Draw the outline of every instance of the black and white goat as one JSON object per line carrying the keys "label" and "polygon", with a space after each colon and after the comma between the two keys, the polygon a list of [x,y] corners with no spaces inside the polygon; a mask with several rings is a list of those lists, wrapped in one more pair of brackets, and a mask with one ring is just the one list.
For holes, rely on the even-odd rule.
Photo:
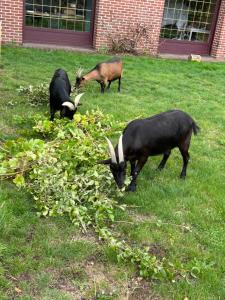
{"label": "black and white goat", "polygon": [[170,155],[173,148],[178,147],[183,158],[183,167],[180,176],[183,180],[186,176],[186,171],[189,159],[189,149],[192,133],[193,131],[195,136],[200,129],[192,118],[185,112],[178,110],[173,110],[161,113],[145,119],[138,119],[131,122],[127,125],[119,139],[119,143],[114,150],[112,143],[106,137],[108,144],[111,158],[98,162],[100,163],[109,165],[114,178],[119,188],[123,188],[126,172],[126,162],[129,161],[131,165],[131,173],[132,179],[128,189],[130,191],[136,191],[136,178],[147,161],[149,156],[153,156],[163,154],[163,158],[158,167],[159,171],[163,169]]}
{"label": "black and white goat", "polygon": [[54,74],[51,81],[49,88],[50,96],[50,120],[54,120],[55,113],[56,111],[60,111],[60,117],[62,118],[66,117],[72,120],[75,113],[79,104],[80,98],[82,97],[83,93],[76,96],[74,102],[72,101],[70,97],[71,91],[71,86],[67,73],[62,69],[57,69]]}

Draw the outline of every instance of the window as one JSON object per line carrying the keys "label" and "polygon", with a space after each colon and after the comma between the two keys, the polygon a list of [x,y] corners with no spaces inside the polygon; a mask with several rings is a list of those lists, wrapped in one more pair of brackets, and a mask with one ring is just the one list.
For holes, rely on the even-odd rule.
{"label": "window", "polygon": [[25,22],[26,26],[57,29],[63,29],[75,31],[89,32],[90,28],[92,8],[92,0],[26,0],[26,4]]}
{"label": "window", "polygon": [[206,42],[208,41],[214,12],[216,4],[216,0],[166,0],[165,5],[163,18],[161,30],[161,38],[181,40],[197,41]]}

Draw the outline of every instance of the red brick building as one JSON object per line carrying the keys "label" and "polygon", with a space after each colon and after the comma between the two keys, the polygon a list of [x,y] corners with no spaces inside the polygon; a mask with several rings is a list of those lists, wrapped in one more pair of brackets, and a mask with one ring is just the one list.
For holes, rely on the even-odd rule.
{"label": "red brick building", "polygon": [[133,28],[141,25],[147,28],[151,39],[142,38],[139,44],[139,49],[154,55],[158,53],[193,54],[211,55],[220,58],[224,58],[225,54],[225,0],[128,0],[50,0],[0,0],[0,19],[2,22],[2,42],[5,43],[15,42],[19,44],[26,43],[37,43],[52,44],[78,47],[92,47],[96,49],[103,47],[109,47],[111,42],[111,38],[119,35],[122,37],[130,37]]}

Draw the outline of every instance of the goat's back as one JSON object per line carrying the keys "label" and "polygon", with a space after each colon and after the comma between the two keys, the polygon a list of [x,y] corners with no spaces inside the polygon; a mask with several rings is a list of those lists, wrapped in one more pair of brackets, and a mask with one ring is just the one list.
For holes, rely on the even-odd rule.
{"label": "goat's back", "polygon": [[122,63],[121,59],[117,58],[114,58],[110,60],[105,62],[103,62],[101,63],[96,66],[96,69],[99,73],[102,78],[106,78],[108,80],[114,80],[119,78],[122,74]]}
{"label": "goat's back", "polygon": [[171,149],[178,146],[180,142],[186,138],[188,134],[190,134],[198,128],[196,124],[192,118],[186,113],[182,111],[178,110],[173,110],[164,112],[145,119],[138,119],[133,121],[128,124],[124,131],[123,136],[124,151],[140,151],[140,152],[144,151],[148,152],[152,155],[160,154],[167,150]]}
{"label": "goat's back", "polygon": [[67,73],[62,69],[57,69],[54,74],[51,81],[49,88],[50,96],[50,101],[54,101],[55,103],[59,102],[59,104],[63,102],[64,101],[70,101],[71,86]]}

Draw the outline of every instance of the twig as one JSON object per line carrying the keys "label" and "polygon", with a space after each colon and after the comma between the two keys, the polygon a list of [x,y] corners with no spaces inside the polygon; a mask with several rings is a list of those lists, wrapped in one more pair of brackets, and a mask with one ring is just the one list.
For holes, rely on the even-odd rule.
{"label": "twig", "polygon": [[155,221],[148,221],[149,223],[156,224],[158,223],[158,225],[168,225],[177,227],[185,229],[190,230],[189,226],[182,225],[165,222]]}
{"label": "twig", "polygon": [[189,228],[189,226],[182,225],[176,224],[166,222],[156,221],[148,220],[145,220],[137,222],[138,223],[149,222],[147,223],[155,224],[159,226],[164,225],[168,225],[184,229],[189,230],[191,230],[191,228]]}
{"label": "twig", "polygon": [[97,297],[97,293],[96,280],[94,275],[94,293],[96,299]]}
{"label": "twig", "polygon": [[15,176],[15,175],[23,173],[31,169],[32,169],[32,165],[29,166],[29,167],[21,171],[22,170],[15,172],[3,174],[0,174],[0,177],[5,177],[9,178]]}
{"label": "twig", "polygon": [[134,224],[134,222],[124,221],[113,221],[116,223],[121,223],[130,224]]}
{"label": "twig", "polygon": [[9,153],[11,152],[7,150],[0,146],[0,148],[1,150],[6,152]]}
{"label": "twig", "polygon": [[126,205],[127,207],[136,208],[141,208],[143,206],[131,205]]}
{"label": "twig", "polygon": [[85,233],[87,233],[87,230],[85,225],[79,216],[77,216],[79,221],[80,221],[80,223]]}

